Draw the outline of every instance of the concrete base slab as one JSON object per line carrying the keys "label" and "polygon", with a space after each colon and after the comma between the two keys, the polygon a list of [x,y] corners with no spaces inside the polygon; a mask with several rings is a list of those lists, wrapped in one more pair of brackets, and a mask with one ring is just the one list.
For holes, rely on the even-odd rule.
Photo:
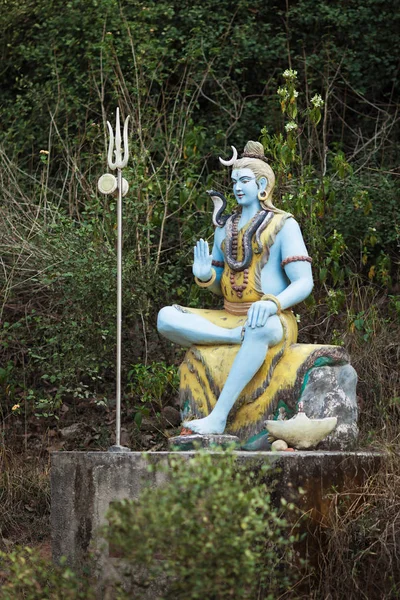
{"label": "concrete base slab", "polygon": [[[170,459],[190,460],[196,452],[150,452],[145,454],[134,452],[57,452],[52,454],[51,485],[51,512],[53,556],[56,561],[65,556],[69,564],[77,569],[87,561],[89,550],[94,554],[95,569],[100,579],[118,578],[118,559],[113,557],[97,530],[106,523],[106,515],[111,502],[126,498],[137,498],[144,486],[161,486],[167,481],[167,474],[157,469],[150,473],[148,469],[149,464],[167,466]],[[327,452],[319,451],[279,452],[236,452],[238,463],[249,469],[254,469],[266,463],[279,469],[278,476],[274,469],[265,477],[279,481],[272,496],[277,505],[282,497],[298,506],[301,510],[308,513],[316,521],[328,519],[330,514],[333,491],[349,493],[356,490],[371,475],[377,472],[385,457],[381,453],[365,452]],[[219,452],[209,451],[218,456]]]}
{"label": "concrete base slab", "polygon": [[203,434],[193,434],[191,435],[182,435],[169,438],[169,446],[171,450],[183,450],[188,451],[202,448],[206,448],[208,449],[218,447],[224,448],[235,447],[240,447],[240,441],[238,437],[233,435],[215,434],[201,435]]}
{"label": "concrete base slab", "polygon": [[112,445],[108,450],[108,452],[131,452],[130,448],[124,446],[118,445]]}

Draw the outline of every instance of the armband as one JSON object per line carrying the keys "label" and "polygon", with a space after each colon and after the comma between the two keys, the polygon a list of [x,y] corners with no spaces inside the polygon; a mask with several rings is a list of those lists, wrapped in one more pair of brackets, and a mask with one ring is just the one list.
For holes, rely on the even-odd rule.
{"label": "armband", "polygon": [[222,261],[212,260],[212,266],[218,267],[222,267],[223,268],[225,264],[224,261]]}
{"label": "armband", "polygon": [[292,262],[296,262],[300,261],[312,263],[312,258],[308,256],[292,256],[285,259],[281,262],[281,267],[283,268],[288,264]]}

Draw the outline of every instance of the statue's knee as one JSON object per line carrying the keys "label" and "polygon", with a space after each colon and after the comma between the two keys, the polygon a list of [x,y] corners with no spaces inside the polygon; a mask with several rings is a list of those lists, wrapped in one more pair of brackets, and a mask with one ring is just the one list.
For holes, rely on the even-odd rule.
{"label": "statue's knee", "polygon": [[267,331],[268,341],[269,346],[273,346],[277,344],[282,340],[283,336],[283,327],[281,322],[278,316],[272,316],[267,322],[266,327],[265,325]]}
{"label": "statue's knee", "polygon": [[173,329],[173,323],[176,311],[172,306],[168,306],[161,309],[158,314],[157,323],[157,327],[158,331],[162,334],[166,334]]}
{"label": "statue's knee", "polygon": [[283,336],[283,328],[279,317],[275,316],[271,316],[263,327],[258,327],[252,328],[246,327],[244,339],[249,342],[254,341],[260,341],[264,343],[269,346],[275,345],[281,341]]}

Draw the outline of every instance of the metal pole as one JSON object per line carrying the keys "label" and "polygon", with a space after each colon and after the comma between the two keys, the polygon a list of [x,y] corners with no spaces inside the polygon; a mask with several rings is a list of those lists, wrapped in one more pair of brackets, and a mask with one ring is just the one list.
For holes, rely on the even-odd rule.
{"label": "metal pole", "polygon": [[121,423],[121,345],[122,323],[122,170],[118,168],[117,176],[118,182],[117,222],[117,235],[118,239],[117,244],[117,346],[116,399],[116,446],[120,447]]}
{"label": "metal pole", "polygon": [[125,120],[123,132],[123,149],[121,143],[121,135],[119,109],[117,107],[116,114],[115,147],[114,146],[114,132],[109,122],[107,122],[110,137],[108,151],[108,165],[110,169],[114,171],[117,169],[117,179],[114,175],[108,174],[103,175],[99,180],[98,185],[99,190],[105,194],[114,194],[117,190],[117,346],[116,369],[116,441],[115,445],[109,448],[109,451],[116,452],[130,452],[129,448],[121,446],[121,380],[122,326],[122,198],[128,191],[128,182],[122,178],[122,170],[127,164],[129,156],[128,141],[128,127],[129,115]]}

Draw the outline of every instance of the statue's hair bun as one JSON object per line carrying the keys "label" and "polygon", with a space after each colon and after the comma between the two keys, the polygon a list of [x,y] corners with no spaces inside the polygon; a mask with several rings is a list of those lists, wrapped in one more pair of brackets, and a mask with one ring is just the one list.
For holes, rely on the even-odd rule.
{"label": "statue's hair bun", "polygon": [[264,154],[264,150],[263,145],[259,142],[252,141],[248,141],[240,158],[252,158],[261,160],[266,163],[268,163],[268,161]]}
{"label": "statue's hair bun", "polygon": [[251,154],[260,156],[260,158],[264,158],[264,150],[263,145],[259,142],[249,140],[245,146],[243,154]]}

